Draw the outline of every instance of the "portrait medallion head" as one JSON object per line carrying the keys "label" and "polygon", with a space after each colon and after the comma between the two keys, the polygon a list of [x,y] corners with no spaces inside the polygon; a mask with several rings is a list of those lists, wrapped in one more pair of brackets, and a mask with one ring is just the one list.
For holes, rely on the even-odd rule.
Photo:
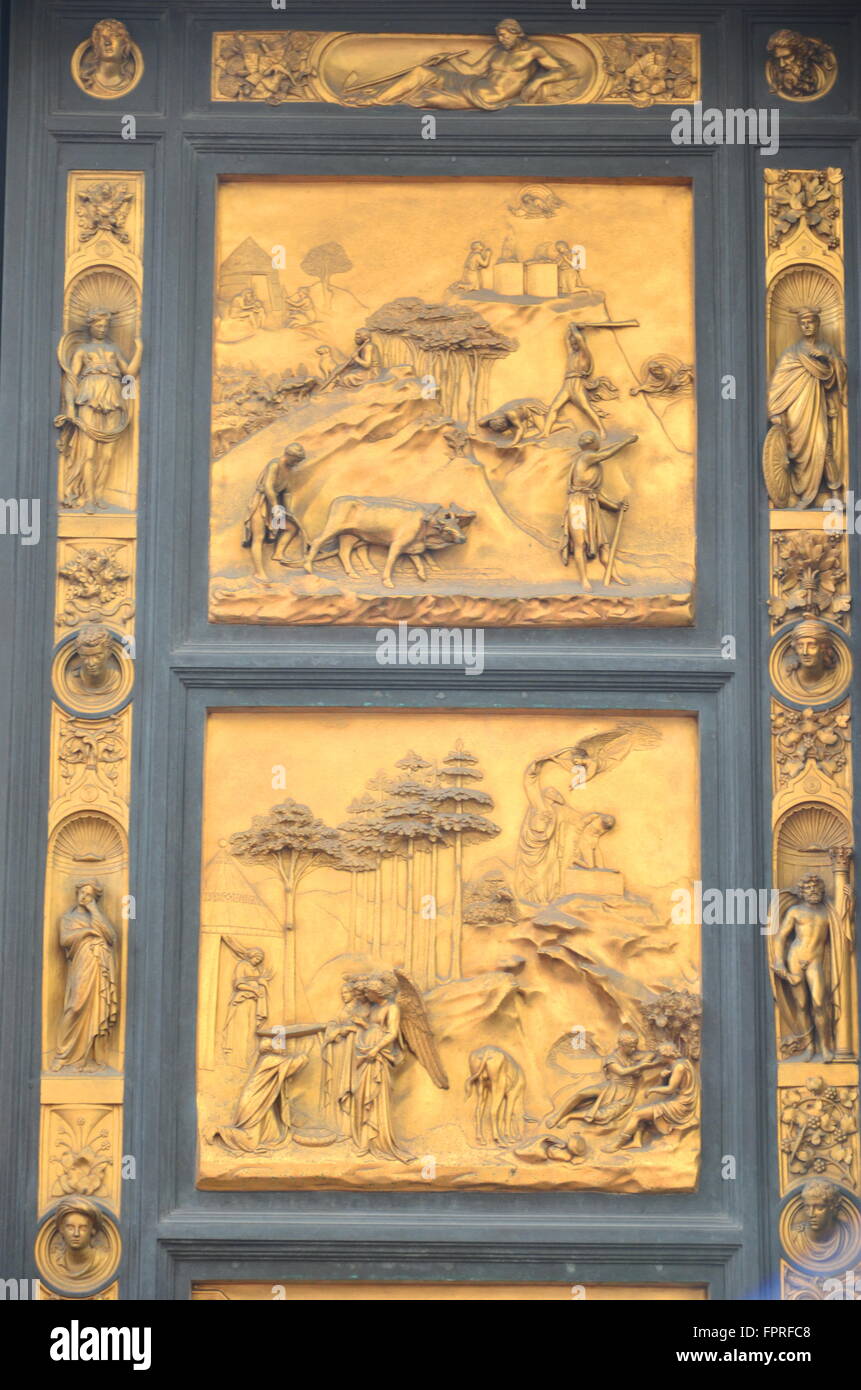
{"label": "portrait medallion head", "polygon": [[833,1183],[820,1180],[811,1180],[805,1184],[802,1190],[803,1213],[808,1231],[813,1239],[825,1239],[833,1230],[837,1219],[840,1202],[840,1191]]}
{"label": "portrait medallion head", "polygon": [[95,24],[88,39],[78,46],[73,56],[71,66],[73,78],[79,87],[89,95],[101,99],[114,99],[132,90],[139,83],[143,70],[143,57],[123,21],[106,17]]}
{"label": "portrait medallion head", "polygon": [[834,1183],[820,1178],[808,1179],[789,1199],[780,1217],[780,1236],[784,1248],[796,1264],[812,1271],[826,1272],[845,1269],[853,1265],[861,1252],[861,1214],[849,1194]]}
{"label": "portrait medallion head", "polygon": [[96,1203],[83,1196],[70,1196],[60,1201],[44,1221],[36,1241],[36,1257],[38,1267],[47,1284],[62,1291],[82,1292],[99,1287],[114,1275],[119,1262],[120,1244],[118,1231],[113,1221]]}
{"label": "portrait medallion head", "polygon": [[851,663],[848,651],[841,636],[827,624],[816,618],[805,618],[779,639],[773,651],[770,664],[772,679],[779,692],[794,702],[812,706],[829,702],[843,693],[851,674]]}
{"label": "portrait medallion head", "polygon": [[781,29],[770,37],[767,47],[766,76],[770,91],[788,100],[809,101],[818,99],[831,89],[837,77],[837,62],[833,49],[821,40],[808,37],[787,29]]}
{"label": "portrait medallion head", "polygon": [[56,694],[66,708],[91,716],[104,713],[128,702],[134,682],[134,663],[128,640],[100,622],[87,622],[59,643],[55,651],[52,674]]}

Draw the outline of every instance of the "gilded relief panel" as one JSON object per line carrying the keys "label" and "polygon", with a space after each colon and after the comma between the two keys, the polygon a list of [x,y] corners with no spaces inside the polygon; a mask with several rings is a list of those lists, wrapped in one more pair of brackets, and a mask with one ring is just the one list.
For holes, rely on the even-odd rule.
{"label": "gilded relief panel", "polygon": [[137,382],[142,358],[141,323],[143,211],[141,175],[135,174],[99,174],[76,172],[70,175],[67,207],[64,312],[64,330],[56,351],[62,373],[59,410],[54,419],[60,463],[59,493],[61,510],[71,516],[82,514],[85,524],[74,532],[87,537],[86,515],[101,510],[124,514],[135,511],[137,479]]}
{"label": "gilded relief panel", "polygon": [[529,35],[517,20],[508,18],[495,25],[493,36],[291,31],[216,32],[212,39],[211,100],[219,102],[324,102],[353,107],[404,105],[428,109],[494,111],[505,107],[608,103],[641,107],[697,100],[699,93],[700,43],[698,34],[577,34]]}
{"label": "gilded relief panel", "polygon": [[127,826],[130,788],[131,733],[132,717],[130,705],[109,717],[92,719],[67,712],[55,704],[52,709],[52,744],[55,754],[50,770],[51,829],[73,810],[97,806],[115,816],[122,826]]}
{"label": "gilded relief panel", "polygon": [[[776,900],[767,940],[777,1038],[777,1115],[780,1159],[782,1295],[787,1300],[855,1299],[855,1275],[861,1248],[861,1215],[859,1211],[858,1008],[855,918],[851,741],[851,595],[848,510],[853,506],[848,432],[849,366],[846,356],[842,170],[765,170],[767,428],[761,456],[769,502],[771,563],[769,609],[771,620],[772,879]],[[771,42],[781,54],[782,94],[792,100],[812,99],[827,88],[818,81],[835,62],[828,47],[782,30]]]}
{"label": "gilded relief panel", "polygon": [[122,537],[103,538],[91,535],[84,539],[58,539],[57,587],[55,621],[56,639],[60,639],[72,629],[84,623],[108,623],[125,631],[132,631],[134,614],[135,549],[133,539]]}
{"label": "gilded relief panel", "polygon": [[105,1202],[118,1212],[121,1175],[122,1106],[108,1102],[74,1103],[67,1104],[46,1104],[42,1106],[40,1148],[46,1160],[40,1175],[39,1210],[44,1211],[52,1203],[68,1198],[93,1197]]}
{"label": "gilded relief panel", "polygon": [[699,874],[697,721],[689,715],[399,711],[224,711],[209,716],[206,747],[198,1021],[199,1186],[229,1188],[413,1187],[586,1188],[625,1192],[693,1190],[699,1156],[700,931],[679,908]]}
{"label": "gilded relief panel", "polygon": [[122,1072],[124,980],[128,918],[128,863],[125,833],[114,819],[100,809],[70,815],[56,827],[49,846],[46,889],[43,967],[43,1072],[69,1077],[94,1074],[109,1078]]}
{"label": "gilded relief panel", "polygon": [[305,1283],[285,1280],[280,1283],[225,1281],[218,1283],[196,1283],[192,1285],[191,1299],[198,1301],[559,1301],[585,1300],[589,1302],[606,1301],[701,1301],[707,1298],[705,1287],[696,1285],[609,1285],[518,1284],[446,1283],[424,1284],[400,1282],[341,1283],[332,1281]]}
{"label": "gilded relief panel", "polygon": [[[134,659],[138,397],[144,206],[144,175],[134,172],[72,171],[67,178],[63,323],[57,354],[61,372],[60,410],[53,414],[60,465],[58,501],[48,820],[43,933],[38,1231],[34,1247],[45,1298],[86,1297],[114,1300],[120,1252],[121,1139],[128,924],[135,915],[127,877]],[[108,98],[132,89],[143,67],[140,52],[118,20],[100,21],[72,59],[76,79],[91,95]]]}
{"label": "gilded relief panel", "polygon": [[210,619],[228,622],[373,624],[398,619],[504,624],[689,624],[693,621],[695,429],[691,187],[682,182],[626,181],[529,183],[506,179],[253,179],[222,180],[218,192],[212,426]]}

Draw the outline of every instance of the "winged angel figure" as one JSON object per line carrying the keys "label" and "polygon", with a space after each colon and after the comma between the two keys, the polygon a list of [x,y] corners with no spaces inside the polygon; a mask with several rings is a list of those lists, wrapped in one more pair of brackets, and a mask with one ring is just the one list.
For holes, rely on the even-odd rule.
{"label": "winged angel figure", "polygon": [[[584,738],[580,742],[533,760],[525,770],[524,787],[529,804],[520,829],[515,874],[517,891],[524,899],[543,904],[551,902],[560,894],[566,847],[572,830],[578,841],[595,813],[585,808],[579,812],[570,798],[578,789],[619,764],[634,750],[654,747],[660,740],[660,732],[638,720],[624,720],[607,730]],[[565,776],[551,780],[547,775],[555,768],[561,768]]]}
{"label": "winged angel figure", "polygon": [[374,1157],[409,1162],[415,1157],[400,1146],[394,1134],[392,1110],[392,1092],[395,1073],[408,1051],[415,1056],[438,1088],[448,1089],[449,1082],[440,1058],[422,997],[414,983],[398,969],[366,975],[355,985],[366,1007],[355,1035],[348,1087],[341,1097],[341,1105],[349,1113],[351,1138],[359,1154],[370,1154]]}

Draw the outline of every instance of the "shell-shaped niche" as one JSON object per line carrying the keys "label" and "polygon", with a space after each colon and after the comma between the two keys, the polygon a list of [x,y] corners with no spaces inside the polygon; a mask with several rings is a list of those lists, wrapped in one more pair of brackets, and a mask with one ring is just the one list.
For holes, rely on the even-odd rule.
{"label": "shell-shaped niche", "polygon": [[845,352],[844,337],[844,310],[842,289],[833,275],[820,267],[805,265],[795,265],[786,268],[777,275],[769,288],[767,308],[769,371],[773,369],[780,355],[800,337],[797,315],[802,308],[813,309],[820,315],[820,335],[843,356]]}
{"label": "shell-shaped niche", "polygon": [[81,338],[86,338],[88,317],[98,310],[110,313],[110,337],[130,355],[140,320],[140,299],[137,287],[129,275],[118,269],[108,266],[97,266],[80,272],[70,283],[66,292],[65,311],[66,332]]}
{"label": "shell-shaped niche", "polygon": [[138,313],[138,297],[135,286],[129,276],[122,271],[109,266],[98,266],[80,272],[69,286],[66,299],[67,329],[85,328],[89,314],[97,310],[104,310],[110,313],[114,324],[122,327],[133,325]]}
{"label": "shell-shaped niche", "polygon": [[830,854],[831,850],[851,843],[851,829],[846,818],[827,806],[817,803],[806,803],[787,812],[776,827],[776,884],[783,889],[791,889],[805,873],[819,872],[830,891],[833,886],[833,872]]}
{"label": "shell-shaped niche", "polygon": [[56,833],[53,846],[52,857],[53,864],[60,872],[73,873],[79,868],[98,866],[106,873],[117,872],[125,863],[125,849],[122,835],[115,823],[106,816],[90,813],[69,818],[61,824]]}

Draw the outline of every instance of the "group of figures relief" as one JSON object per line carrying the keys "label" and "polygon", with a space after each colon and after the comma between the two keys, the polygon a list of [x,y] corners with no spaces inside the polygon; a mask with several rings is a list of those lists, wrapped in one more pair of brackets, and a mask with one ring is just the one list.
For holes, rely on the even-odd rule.
{"label": "group of figures relief", "polygon": [[[472,218],[481,216],[484,236],[444,248],[445,257],[463,257],[458,278],[405,258],[423,188],[399,211],[407,189],[372,187],[404,229],[387,289],[402,275],[416,289],[367,312],[365,300],[380,293],[379,264],[393,249],[370,228],[358,267],[354,250],[333,237],[337,223],[322,221],[311,188],[297,190],[293,222],[329,239],[292,247],[304,284],[273,266],[263,247],[281,211],[285,189],[262,180],[257,221],[226,183],[221,196],[232,240],[254,226],[220,263],[216,291],[213,457],[212,616],[216,619],[372,621],[393,590],[427,615],[502,614],[504,622],[528,613],[545,622],[569,617],[585,595],[584,619],[612,613],[614,620],[683,622],[690,609],[693,550],[684,518],[692,497],[694,367],[671,352],[654,352],[634,371],[624,337],[642,324],[610,313],[605,292],[584,283],[584,247],[569,235],[528,242],[522,234],[532,223],[570,217],[567,185],[463,185]],[[672,519],[656,507],[655,473],[679,488],[682,512]],[[689,300],[683,287],[672,341],[690,345]],[[674,199],[671,216],[683,237],[688,207],[685,197]],[[621,215],[617,197],[595,187],[595,209],[606,199],[608,216]],[[242,547],[249,553],[253,583],[243,577]],[[314,353],[310,370],[299,354]]]}
{"label": "group of figures relief", "polygon": [[[681,1172],[696,1162],[700,1101],[700,999],[685,982],[689,965],[642,984],[632,958],[659,949],[675,961],[681,947],[644,898],[627,890],[623,873],[607,867],[602,842],[618,831],[619,815],[596,808],[591,785],[662,749],[661,731],[640,720],[625,720],[534,759],[523,773],[524,805],[519,831],[497,824],[479,760],[462,742],[438,760],[408,750],[393,774],[376,773],[341,825],[329,825],[300,802],[285,800],[232,836],[204,874],[204,941],[208,935],[207,903],[220,903],[216,947],[207,989],[219,1003],[210,1020],[215,1044],[203,1098],[204,1177],[217,1180],[229,1171],[218,1154],[268,1159],[266,1171],[287,1182],[305,1171],[324,1185],[355,1184],[365,1170],[385,1186],[391,1162],[411,1170],[434,1152],[449,1182],[468,1180],[470,1162],[479,1163],[485,1183],[541,1179],[549,1164],[588,1165],[591,1180],[612,1186],[630,1175],[613,1176],[614,1155],[652,1153],[662,1172],[673,1171],[677,1146],[689,1139]],[[253,900],[261,870],[282,882],[287,933],[282,948],[262,906],[246,921],[230,903]],[[468,878],[464,855],[502,839],[515,848]],[[589,1016],[613,1001],[601,1028],[609,1045],[571,1019],[581,1007]],[[594,945],[571,942],[587,921]],[[549,989],[555,997],[543,1016],[536,1003]],[[312,940],[308,923],[320,912],[325,923]]]}
{"label": "group of figures relief", "polygon": [[[400,969],[363,975],[345,974],[341,991],[342,1012],[330,1022],[259,1027],[256,1059],[229,1124],[209,1126],[205,1137],[235,1153],[266,1154],[292,1141],[302,1146],[318,1147],[347,1140],[354,1156],[412,1163],[417,1157],[396,1134],[392,1094],[400,1065],[410,1053],[440,1090],[450,1089],[420,991]],[[683,1134],[700,1124],[699,1033],[690,1034],[686,1055],[678,1041],[663,1041],[645,1051],[635,1028],[623,1025],[614,1048],[594,1068],[555,1093],[554,1108],[543,1117],[529,1117],[525,1109],[525,1079],[522,1066],[507,1050],[489,1043],[468,1053],[465,1093],[474,1103],[474,1144],[479,1147],[494,1145],[508,1150],[519,1163],[576,1162],[587,1154],[586,1132],[605,1136],[602,1153],[641,1147],[651,1139]],[[318,1115],[296,1125],[291,1112],[291,1081],[306,1067],[312,1054],[304,1040],[319,1038],[321,1074]]]}
{"label": "group of figures relief", "polygon": [[[454,502],[425,504],[392,497],[338,497],[331,503],[323,531],[308,539],[291,503],[291,471],[307,461],[303,445],[291,442],[279,457],[270,459],[257,481],[244,524],[243,544],[250,549],[255,576],[264,583],[270,582],[264,558],[270,545],[272,563],[288,566],[294,563],[287,553],[292,541],[299,541],[303,548],[302,564],[312,574],[316,558],[336,541],[339,561],[348,577],[361,579],[351,560],[355,551],[363,557],[363,573],[376,574],[367,552],[377,545],[386,552],[381,583],[393,589],[392,572],[401,555],[410,561],[419,580],[426,581],[428,552],[466,543],[475,512]],[[619,394],[603,378],[604,387],[595,384],[592,359],[580,325],[571,323],[567,331],[568,367],[561,388],[549,405],[518,405],[491,415],[482,424],[500,435],[511,433],[515,445],[534,434],[547,438],[564,406],[571,405],[596,426],[579,434],[576,449],[571,452],[567,483],[567,501],[561,525],[560,557],[564,566],[570,561],[584,593],[592,590],[588,569],[590,561],[599,562],[603,586],[627,583],[614,569],[623,518],[629,506],[628,499],[613,499],[605,494],[603,463],[639,439],[633,433],[611,444],[601,442],[607,435],[593,398],[608,386],[614,395]],[[605,513],[616,517],[608,531]],[[544,417],[539,429],[536,417]]]}

